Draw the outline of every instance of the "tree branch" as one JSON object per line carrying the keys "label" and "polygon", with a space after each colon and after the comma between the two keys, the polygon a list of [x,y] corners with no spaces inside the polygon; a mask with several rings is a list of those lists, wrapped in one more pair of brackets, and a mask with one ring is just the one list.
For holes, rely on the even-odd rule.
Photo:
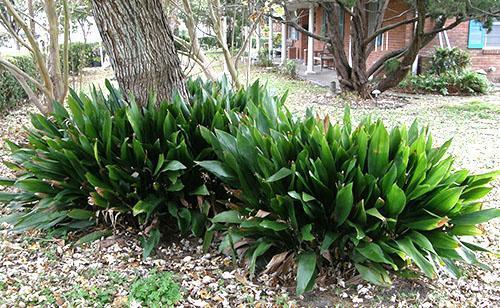
{"label": "tree branch", "polygon": [[27,25],[19,15],[16,10],[12,5],[9,0],[0,0],[4,5],[7,11],[16,21],[24,31],[29,43],[32,47],[33,53],[37,63],[41,77],[44,81],[45,89],[47,90],[48,100],[54,100],[53,91],[53,85],[50,79],[50,76],[47,69],[44,56],[40,49],[36,40],[33,33],[32,33]]}
{"label": "tree branch", "polygon": [[11,23],[7,20],[3,14],[0,14],[0,23],[7,31],[9,33],[13,36],[16,41],[17,41],[31,52],[33,52],[33,50],[29,44],[23,39],[18,35],[12,27]]}
{"label": "tree branch", "polygon": [[235,63],[239,61],[239,59],[245,50],[247,45],[253,34],[257,26],[257,25],[260,21],[261,17],[263,14],[263,12],[259,12],[259,13],[251,27],[248,34],[245,39],[240,49],[237,53],[234,58],[234,61]]}
{"label": "tree branch", "polygon": [[28,81],[34,85],[41,91],[47,94],[44,85],[43,85],[25,72],[10,62],[6,60],[0,56],[0,65],[15,75],[19,76],[23,79]]}

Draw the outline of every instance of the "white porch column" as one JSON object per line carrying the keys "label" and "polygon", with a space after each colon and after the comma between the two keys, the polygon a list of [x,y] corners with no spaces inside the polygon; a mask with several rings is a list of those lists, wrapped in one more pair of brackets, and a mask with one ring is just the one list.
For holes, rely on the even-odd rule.
{"label": "white porch column", "polygon": [[271,17],[270,16],[268,22],[269,32],[268,41],[268,45],[269,51],[268,49],[269,55],[269,59],[272,60],[273,56],[273,21]]}
{"label": "white porch column", "polygon": [[287,36],[286,38],[287,31],[287,27],[285,23],[282,23],[281,34],[282,35],[281,40],[281,64],[284,64],[287,58],[287,49],[286,42]]}
{"label": "white porch column", "polygon": [[[308,38],[307,59],[307,65],[306,74],[314,74],[314,40],[313,38],[309,36]],[[314,6],[311,6],[309,10],[308,30],[309,32],[314,33],[314,25],[315,21],[314,10],[315,12]]]}

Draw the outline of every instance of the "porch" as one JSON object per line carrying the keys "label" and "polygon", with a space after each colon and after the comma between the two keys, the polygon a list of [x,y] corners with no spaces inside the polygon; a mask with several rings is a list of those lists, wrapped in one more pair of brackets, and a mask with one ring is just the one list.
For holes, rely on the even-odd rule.
{"label": "porch", "polygon": [[326,68],[320,69],[319,65],[314,66],[313,71],[316,73],[312,74],[308,71],[307,65],[302,62],[304,61],[296,60],[297,64],[297,75],[300,79],[308,81],[319,86],[324,87],[331,89],[334,93],[338,91],[339,87],[337,75],[336,71],[334,69]]}

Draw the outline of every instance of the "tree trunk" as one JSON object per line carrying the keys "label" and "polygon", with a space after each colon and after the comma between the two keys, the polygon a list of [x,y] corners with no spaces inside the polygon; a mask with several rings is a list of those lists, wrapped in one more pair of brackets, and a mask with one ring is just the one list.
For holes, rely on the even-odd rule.
{"label": "tree trunk", "polygon": [[131,0],[127,1],[113,0],[92,0],[95,20],[103,40],[103,45],[110,56],[112,65],[121,89],[128,95],[133,95],[139,103],[143,104],[147,102],[148,94],[153,92],[158,96],[158,101],[171,99],[174,91],[178,90],[181,96],[187,97],[184,79],[179,58],[175,50],[173,34],[168,26],[167,19],[164,14],[161,2],[154,0]]}

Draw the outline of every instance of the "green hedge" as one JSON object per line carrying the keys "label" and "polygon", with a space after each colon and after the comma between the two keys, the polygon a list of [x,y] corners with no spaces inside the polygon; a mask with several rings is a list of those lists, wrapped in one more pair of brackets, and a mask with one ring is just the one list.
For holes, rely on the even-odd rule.
{"label": "green hedge", "polygon": [[[101,62],[99,47],[98,43],[87,44],[79,42],[69,44],[69,70],[71,74],[76,74],[80,73],[82,69],[86,67],[90,67],[99,66]],[[61,52],[63,50],[61,45]]]}
{"label": "green hedge", "polygon": [[408,77],[400,83],[400,87],[405,90],[415,93],[433,93],[445,95],[454,94],[466,95],[485,94],[491,90],[492,86],[489,80],[484,75],[471,71],[466,71],[462,73],[444,73],[439,75],[435,74],[427,74],[412,76]]}
{"label": "green hedge", "polygon": [[[14,106],[20,102],[24,101],[28,98],[27,94],[11,73],[5,70],[0,70],[0,111],[10,107]],[[33,58],[30,56],[18,56],[7,59],[23,71],[31,76],[36,77],[37,73],[36,67]],[[32,88],[34,91],[35,89],[33,86]]]}
{"label": "green hedge", "polygon": [[226,83],[206,83],[195,81],[188,83],[189,105],[177,97],[171,102],[157,103],[153,96],[145,107],[123,100],[118,92],[107,85],[111,93],[108,98],[95,90],[91,97],[72,93],[68,101],[68,110],[57,104],[52,116],[33,115],[26,146],[10,143],[13,163],[5,163],[17,173],[17,179],[1,179],[1,185],[18,187],[18,193],[0,193],[0,200],[12,204],[15,210],[6,220],[14,225],[13,231],[54,228],[79,229],[94,226],[98,215],[105,215],[101,222],[113,225],[117,214],[136,226],[150,230],[143,240],[145,257],[159,244],[161,234],[166,235],[177,229],[182,234],[203,235],[205,249],[220,233],[225,237],[220,244],[221,251],[247,258],[250,272],[254,273],[259,263],[271,262],[274,271],[287,272],[290,262],[297,263],[297,294],[312,289],[317,274],[323,267],[345,261],[353,263],[361,276],[372,283],[390,285],[389,270],[407,270],[413,263],[428,277],[436,277],[437,267],[444,267],[453,277],[462,274],[460,263],[479,264],[474,251],[486,251],[461,237],[483,233],[477,225],[500,215],[500,209],[483,209],[480,201],[491,189],[488,185],[498,173],[474,175],[465,170],[453,170],[453,157],[446,155],[450,141],[435,149],[430,134],[415,123],[408,129],[403,126],[388,130],[382,122],[366,119],[354,128],[347,109],[343,124],[333,124],[327,119],[319,119],[310,112],[302,119],[296,118],[283,106],[285,97],[271,97],[257,82],[246,90],[232,91]]}

